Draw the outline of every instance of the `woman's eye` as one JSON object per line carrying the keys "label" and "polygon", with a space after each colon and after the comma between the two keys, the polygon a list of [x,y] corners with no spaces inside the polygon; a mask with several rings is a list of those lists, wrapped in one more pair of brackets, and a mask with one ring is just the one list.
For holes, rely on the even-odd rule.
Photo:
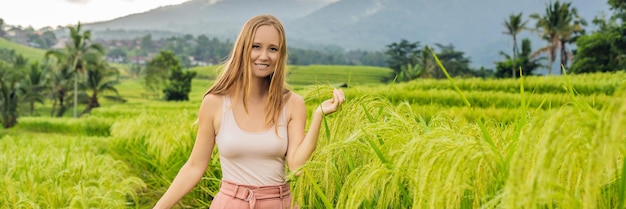
{"label": "woman's eye", "polygon": [[260,46],[258,45],[252,45],[252,48],[260,48]]}
{"label": "woman's eye", "polygon": [[269,49],[273,51],[278,51],[278,48],[273,47],[271,48]]}

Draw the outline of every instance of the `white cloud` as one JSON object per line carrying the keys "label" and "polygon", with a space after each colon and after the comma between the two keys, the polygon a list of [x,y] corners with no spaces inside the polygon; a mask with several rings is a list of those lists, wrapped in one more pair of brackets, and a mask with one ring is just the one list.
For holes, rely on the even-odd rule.
{"label": "white cloud", "polygon": [[89,0],[64,0],[70,3],[72,3],[85,4],[89,2]]}
{"label": "white cloud", "polygon": [[38,28],[49,26],[55,27],[59,25],[63,26],[80,22],[84,23],[109,20],[131,14],[144,12],[162,6],[179,4],[190,0],[0,0],[0,18],[3,18],[7,25],[12,25],[31,26]]}

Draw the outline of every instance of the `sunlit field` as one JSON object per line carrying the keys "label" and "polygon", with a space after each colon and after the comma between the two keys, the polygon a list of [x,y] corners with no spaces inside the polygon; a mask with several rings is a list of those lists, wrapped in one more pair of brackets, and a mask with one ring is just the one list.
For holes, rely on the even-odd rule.
{"label": "sunlit field", "polygon": [[17,54],[21,54],[22,55],[26,58],[33,61],[38,60],[43,60],[45,52],[45,51],[38,49],[33,48],[26,46],[21,45],[7,40],[3,38],[0,38],[0,48],[5,49],[14,49]]}
{"label": "sunlit field", "polygon": [[[305,96],[309,111],[330,95],[334,84],[348,83],[350,88],[343,88],[349,98],[340,111],[325,118],[316,151],[299,176],[289,175],[294,197],[300,208],[539,208],[543,209],[562,208],[625,208],[626,183],[622,181],[624,175],[626,147],[626,73],[534,77],[512,80],[455,79],[453,84],[448,80],[419,79],[409,83],[383,84],[379,80],[389,74],[384,69],[335,66],[292,66],[289,80],[296,92]],[[104,102],[103,106],[78,119],[49,117],[49,103],[39,108],[38,116],[22,116],[14,129],[0,131],[0,208],[150,208],[165,191],[191,151],[196,133],[196,117],[202,96],[212,82],[213,69],[203,68],[194,82],[189,102],[166,102],[148,97],[139,80],[125,80],[117,86],[127,103]],[[207,208],[218,189],[221,172],[218,158],[214,157],[201,182],[175,207],[180,208]]]}
{"label": "sunlit field", "polygon": [[[299,87],[307,85],[360,85],[379,84],[383,83],[383,79],[390,76],[392,71],[388,68],[368,66],[351,66],[329,65],[309,65],[307,66],[288,66],[287,71],[289,84],[295,87]],[[198,78],[214,78],[218,74],[219,68],[216,66],[210,66],[208,67],[198,67],[191,69],[198,72]]]}

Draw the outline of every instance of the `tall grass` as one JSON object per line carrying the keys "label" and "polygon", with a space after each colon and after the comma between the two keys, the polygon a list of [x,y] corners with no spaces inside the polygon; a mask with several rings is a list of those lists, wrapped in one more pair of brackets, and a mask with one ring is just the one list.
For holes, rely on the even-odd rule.
{"label": "tall grass", "polygon": [[[563,93],[567,90],[568,86],[563,76],[530,76],[524,78],[523,81],[511,79],[491,79],[473,78],[455,79],[455,83],[462,91],[484,91],[513,93],[518,94],[522,84],[529,92],[536,94],[546,94]],[[612,72],[588,74],[568,75],[568,78],[571,82],[571,86],[578,94],[585,95],[593,95],[598,94],[613,95],[617,88],[626,82],[626,72],[622,71]],[[454,88],[452,84],[447,80],[427,79],[420,79],[409,83],[397,84],[406,90],[411,91],[436,90],[445,90]]]}
{"label": "tall grass", "polygon": [[[196,119],[196,114],[184,109],[177,111],[148,110],[136,117],[118,121],[111,128],[111,139],[109,145],[110,154],[119,159],[123,159],[134,170],[136,175],[141,176],[148,186],[148,190],[143,191],[141,202],[144,206],[154,205],[158,199],[165,191],[188,158],[195,140],[197,126],[193,123]],[[217,155],[214,154],[210,165],[203,179],[196,188],[179,203],[179,207],[188,208],[207,207],[210,203],[212,197],[216,195],[221,177],[221,171]]]}
{"label": "tall grass", "polygon": [[[324,118],[318,146],[310,161],[303,167],[301,176],[289,175],[296,203],[302,208],[597,208],[622,208],[626,204],[625,157],[626,106],[623,75],[617,73],[555,77],[525,77],[519,80],[455,80],[454,85],[447,81],[420,80],[405,84],[358,86],[345,89],[348,99],[340,111]],[[126,104],[106,104],[80,119],[36,117],[22,117],[18,126],[12,131],[0,131],[0,188],[5,188],[0,203],[1,208],[150,208],[165,191],[190,154],[196,134],[196,115],[201,99],[211,80],[196,78],[189,102],[165,102],[142,97],[143,89],[138,81],[124,81],[119,93],[130,98]],[[215,151],[209,168],[197,187],[178,204],[177,208],[207,208],[218,189],[221,176],[219,160]],[[305,97],[309,113],[323,100],[333,94],[331,86],[312,86],[295,90]]]}
{"label": "tall grass", "polygon": [[[495,189],[491,188],[489,183],[498,171],[492,152],[485,152],[487,145],[480,140],[480,131],[478,126],[462,119],[439,116],[432,118],[428,124],[413,112],[408,102],[395,106],[385,100],[372,97],[350,98],[341,111],[329,120],[330,133],[320,139],[317,150],[309,163],[304,167],[305,175],[312,175],[308,178],[300,177],[294,184],[296,199],[303,208],[328,208],[320,200],[325,199],[330,200],[334,208],[449,208],[453,205],[461,206],[462,201],[479,204],[483,196],[494,195]],[[315,192],[314,186],[320,186],[325,195],[321,196]]]}
{"label": "tall grass", "polygon": [[57,118],[35,117],[21,117],[16,129],[29,132],[50,133],[56,133],[70,135],[97,136],[109,136],[110,134],[109,130],[114,121],[113,119],[110,119],[98,117],[91,117],[87,116],[79,119],[73,118]]}
{"label": "tall grass", "polygon": [[[463,98],[459,97],[457,92],[450,90],[419,90],[411,91],[405,90],[400,87],[379,88],[360,88],[351,93],[349,90],[348,95],[355,96],[367,94],[383,97],[396,104],[404,102],[408,102],[415,105],[436,105],[452,107],[456,107],[467,106]],[[519,93],[515,94],[502,92],[480,91],[461,92],[472,106],[483,108],[508,108],[514,111],[518,109],[522,103],[522,99]],[[540,94],[530,94],[525,98],[528,105],[533,108],[550,109],[562,106],[571,102],[570,96],[564,93]],[[614,96],[602,95],[579,95],[577,97],[592,105],[593,108],[601,109],[603,105],[608,103],[613,100]]]}
{"label": "tall grass", "polygon": [[[392,70],[384,67],[362,66],[323,65],[309,65],[305,66],[289,65],[287,71],[287,80],[290,85],[299,86],[315,85],[336,84],[361,85],[382,84],[384,79],[390,76]],[[220,66],[193,67],[191,70],[195,71],[199,74],[195,78],[212,80],[219,75]]]}
{"label": "tall grass", "polygon": [[138,198],[136,190],[145,186],[142,180],[129,174],[129,169],[126,164],[104,153],[101,148],[105,138],[80,136],[70,137],[65,135],[51,134],[8,133],[0,139],[0,170],[0,187],[2,191],[0,197],[0,208],[130,208],[136,206]]}
{"label": "tall grass", "polygon": [[511,161],[511,166],[508,171],[510,176],[506,181],[506,186],[499,197],[493,200],[495,205],[506,208],[616,208],[617,191],[614,187],[614,182],[620,179],[623,159],[626,124],[626,104],[624,99],[618,99],[609,107],[600,111],[580,107],[586,104],[574,101],[577,105],[571,105],[565,106],[545,117],[538,117],[524,131],[517,145],[517,149]]}
{"label": "tall grass", "polygon": [[329,65],[311,65],[307,66],[289,66],[287,79],[290,84],[298,86],[301,85],[311,85],[342,84],[346,84],[351,86],[356,85],[363,85],[382,84],[384,80],[391,75],[392,70],[388,68],[367,66],[351,66]]}
{"label": "tall grass", "polygon": [[[293,184],[297,202],[303,208],[615,208],[624,200],[621,176],[626,128],[626,105],[625,96],[619,89],[603,108],[593,108],[579,96],[569,97],[569,102],[551,110],[534,112],[524,108],[525,103],[521,101],[520,109],[509,111],[518,118],[510,124],[504,124],[484,118],[476,121],[467,121],[463,117],[440,114],[435,114],[427,122],[420,114],[415,114],[409,104],[403,103],[393,105],[384,99],[368,96],[350,98],[341,111],[327,119],[329,129],[324,130],[313,158],[303,169],[306,176],[297,178]],[[313,89],[311,94],[328,92],[328,89]]]}

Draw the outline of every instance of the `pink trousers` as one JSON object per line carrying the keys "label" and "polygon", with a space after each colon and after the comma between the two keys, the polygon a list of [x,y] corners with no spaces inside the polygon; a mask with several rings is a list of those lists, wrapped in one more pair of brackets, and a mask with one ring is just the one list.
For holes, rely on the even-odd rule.
{"label": "pink trousers", "polygon": [[279,185],[267,186],[259,186],[241,185],[228,181],[223,180],[218,193],[214,198],[209,209],[286,209],[291,208],[292,199],[289,186],[287,183]]}

